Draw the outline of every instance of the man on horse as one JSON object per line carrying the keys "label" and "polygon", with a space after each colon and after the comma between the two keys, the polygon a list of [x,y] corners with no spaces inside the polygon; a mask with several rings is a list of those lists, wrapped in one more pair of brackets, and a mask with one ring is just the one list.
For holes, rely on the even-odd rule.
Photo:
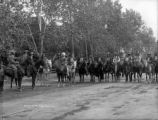
{"label": "man on horse", "polygon": [[153,61],[153,59],[150,53],[149,54],[148,52],[147,57],[146,59],[148,63],[152,63]]}
{"label": "man on horse", "polygon": [[67,61],[66,54],[64,51],[62,54],[61,52],[61,58],[60,58],[62,66],[63,65],[67,65]]}
{"label": "man on horse", "polygon": [[8,59],[9,65],[8,66],[10,69],[11,67],[14,72],[14,76],[16,80],[17,78],[17,67],[19,63],[20,62],[16,61],[15,55],[15,51],[13,50],[11,50],[8,55]]}
{"label": "man on horse", "polygon": [[[33,51],[30,51],[30,54],[28,56],[28,61],[29,65],[27,67],[27,76],[29,77],[31,73],[30,69],[31,71],[32,69],[34,73],[35,72],[37,71],[35,67],[35,56]],[[36,56],[37,58],[36,59],[40,56]]]}
{"label": "man on horse", "polygon": [[99,75],[99,80],[100,80],[104,79],[103,66],[104,68],[103,63],[101,58],[98,58],[98,66],[97,67]]}
{"label": "man on horse", "polygon": [[23,55],[22,56],[22,61],[25,61],[28,57],[28,50],[25,50]]}
{"label": "man on horse", "polygon": [[23,56],[22,54],[21,64],[24,68],[25,74],[28,75],[28,73],[27,69],[28,65],[27,62],[26,62],[29,57],[28,52],[28,50],[25,50]]}
{"label": "man on horse", "polygon": [[113,59],[113,63],[116,64],[120,62],[120,58],[119,55],[115,54],[114,58]]}
{"label": "man on horse", "polygon": [[107,64],[108,62],[109,64],[111,60],[110,56],[110,53],[108,51],[106,59]]}
{"label": "man on horse", "polygon": [[75,78],[76,64],[76,63],[73,57],[70,57],[68,64],[68,75],[70,82],[74,82]]}

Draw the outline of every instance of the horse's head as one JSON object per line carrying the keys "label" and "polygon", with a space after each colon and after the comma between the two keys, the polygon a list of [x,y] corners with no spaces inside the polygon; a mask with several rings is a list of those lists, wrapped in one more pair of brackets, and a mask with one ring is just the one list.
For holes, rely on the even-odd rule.
{"label": "horse's head", "polygon": [[43,68],[45,66],[45,62],[43,58],[44,57],[40,57],[34,61],[36,69],[39,69],[41,65]]}

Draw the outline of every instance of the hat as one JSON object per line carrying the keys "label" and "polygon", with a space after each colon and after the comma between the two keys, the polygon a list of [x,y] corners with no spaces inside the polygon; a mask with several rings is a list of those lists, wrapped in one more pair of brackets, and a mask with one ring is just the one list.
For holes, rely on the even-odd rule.
{"label": "hat", "polygon": [[64,52],[63,51],[61,55],[63,56],[66,56],[66,53]]}
{"label": "hat", "polygon": [[34,53],[35,52],[30,52],[30,55],[33,55]]}
{"label": "hat", "polygon": [[26,53],[28,53],[28,50],[23,51]]}

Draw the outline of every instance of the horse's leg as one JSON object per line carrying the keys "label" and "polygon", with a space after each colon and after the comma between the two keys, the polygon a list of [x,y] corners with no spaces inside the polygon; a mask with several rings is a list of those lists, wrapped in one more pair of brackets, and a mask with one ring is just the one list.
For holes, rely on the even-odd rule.
{"label": "horse's leg", "polygon": [[81,74],[79,74],[80,84],[81,82],[81,78],[82,80],[81,75]]}
{"label": "horse's leg", "polygon": [[84,73],[83,75],[83,84],[84,82]]}
{"label": "horse's leg", "polygon": [[146,75],[146,80],[148,83],[147,76],[147,72],[145,73]]}
{"label": "horse's leg", "polygon": [[70,86],[72,83],[72,74],[70,72],[69,75],[68,82]]}
{"label": "horse's leg", "polygon": [[92,83],[93,81],[93,74],[90,74],[91,80]]}
{"label": "horse's leg", "polygon": [[38,73],[37,78],[38,80],[36,83],[37,85],[37,82],[39,81],[41,87],[42,85],[42,74],[40,73]]}
{"label": "horse's leg", "polygon": [[156,73],[156,83],[158,83],[158,74],[157,76],[158,73]]}
{"label": "horse's leg", "polygon": [[140,77],[140,82],[143,82],[141,81],[142,79],[142,72],[141,70],[139,74],[141,75],[139,75]]}
{"label": "horse's leg", "polygon": [[138,84],[139,82],[139,76],[138,72],[136,76],[138,80]]}
{"label": "horse's leg", "polygon": [[[110,81],[110,73],[108,71],[108,84]],[[112,76],[111,77],[112,79]]]}
{"label": "horse's leg", "polygon": [[136,81],[136,72],[134,72],[134,81]]}
{"label": "horse's leg", "polygon": [[75,81],[75,72],[73,72],[72,75],[72,83],[76,82]]}
{"label": "horse's leg", "polygon": [[128,82],[128,74],[126,72],[125,76],[126,78],[126,82]]}
{"label": "horse's leg", "polygon": [[16,88],[18,85],[18,79],[16,77],[15,82]]}
{"label": "horse's leg", "polygon": [[60,81],[60,76],[61,75],[57,74],[58,80],[58,87],[60,87],[60,83],[61,79]]}
{"label": "horse's leg", "polygon": [[92,82],[92,74],[90,74],[90,82]]}
{"label": "horse's leg", "polygon": [[137,74],[138,79],[138,83],[142,82],[141,81],[141,75],[140,70]]}
{"label": "horse's leg", "polygon": [[106,75],[105,80],[107,82],[109,82],[109,73],[105,73],[105,77]]}
{"label": "horse's leg", "polygon": [[0,92],[4,91],[3,90],[4,84],[4,76],[0,76]]}
{"label": "horse's leg", "polygon": [[12,86],[14,78],[12,76],[11,79],[11,84],[10,88],[12,88]]}
{"label": "horse's leg", "polygon": [[131,73],[129,74],[130,82],[132,82],[132,77],[133,73]]}
{"label": "horse's leg", "polygon": [[81,83],[83,83],[83,75],[81,75]]}
{"label": "horse's leg", "polygon": [[22,89],[22,78],[20,78],[22,77],[18,78],[18,88],[21,93]]}
{"label": "horse's leg", "polygon": [[64,87],[64,80],[65,76],[61,75],[61,80],[60,78],[61,83],[60,81],[61,85],[62,86]]}
{"label": "horse's leg", "polygon": [[35,74],[32,74],[32,89],[36,88],[35,87],[36,78],[37,74],[33,73]]}
{"label": "horse's leg", "polygon": [[113,74],[114,73],[111,73],[112,81],[113,83],[113,76],[114,78]]}

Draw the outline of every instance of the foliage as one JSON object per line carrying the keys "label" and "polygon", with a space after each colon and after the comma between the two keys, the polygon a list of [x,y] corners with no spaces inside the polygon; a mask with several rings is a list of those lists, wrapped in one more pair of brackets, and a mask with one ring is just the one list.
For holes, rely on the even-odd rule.
{"label": "foliage", "polygon": [[[123,47],[127,52],[132,48],[133,50],[142,52],[144,49],[148,52],[150,51],[154,51],[155,37],[154,39],[152,29],[147,27],[144,23],[139,13],[133,10],[127,10],[124,12],[122,12],[122,7],[119,1],[112,2],[111,0],[51,0],[33,0],[26,2],[16,2],[16,0],[11,0],[13,1],[7,2],[0,6],[0,41],[3,47],[8,47],[18,49],[34,49],[39,53],[43,45],[44,53],[49,53],[49,56],[53,56],[57,52],[65,51],[71,53],[72,53],[73,49],[76,56],[91,56],[89,55],[98,56],[104,56],[107,51],[112,52],[118,52]],[[63,23],[61,26],[57,26],[57,22]],[[42,28],[40,32],[40,27]]]}

